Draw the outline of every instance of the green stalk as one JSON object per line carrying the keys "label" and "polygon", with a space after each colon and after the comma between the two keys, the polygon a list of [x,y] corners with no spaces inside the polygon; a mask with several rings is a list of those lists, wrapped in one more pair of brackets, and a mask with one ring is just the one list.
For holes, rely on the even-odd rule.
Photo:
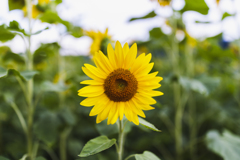
{"label": "green stalk", "polygon": [[[30,79],[27,83],[27,96],[28,108],[27,125],[28,126],[27,133],[27,144],[28,156],[30,160],[34,160],[33,153],[33,139],[32,135],[33,117],[34,112],[33,101],[33,86],[34,84],[33,79]],[[28,44],[27,53],[26,66],[28,71],[34,70],[33,69],[33,57],[30,49],[31,47],[31,39],[32,27],[31,23],[32,13],[32,1],[30,0],[25,0],[25,2],[27,6],[27,14],[29,22],[29,35],[27,38]]]}
{"label": "green stalk", "polygon": [[[181,87],[179,83],[180,82],[174,82],[173,85],[174,99],[176,112],[175,115],[175,140],[176,144],[175,148],[176,148],[177,159],[180,160],[182,159],[182,123],[183,111],[183,107],[181,101]],[[172,30],[173,28],[172,37],[172,47],[171,58],[173,70],[173,71],[177,77],[178,76],[180,75],[179,56],[179,49],[178,42],[176,38],[177,25],[177,21],[175,17],[175,13],[174,11],[172,18]]]}
{"label": "green stalk", "polygon": [[[192,91],[190,91],[189,96],[188,104],[189,108],[189,123],[190,141],[190,155],[192,160],[194,160],[196,159],[195,154],[196,149],[196,145],[194,144],[197,136],[197,128],[195,118],[196,120],[196,108],[195,99]],[[193,52],[193,48],[188,45],[185,46],[186,62],[186,70],[189,77],[192,78],[194,75],[194,61]]]}
{"label": "green stalk", "polygon": [[118,144],[119,142],[118,151],[118,160],[122,160],[124,148],[123,150],[124,137],[124,134],[123,129],[124,131],[123,124],[123,120],[119,120],[119,137]]}

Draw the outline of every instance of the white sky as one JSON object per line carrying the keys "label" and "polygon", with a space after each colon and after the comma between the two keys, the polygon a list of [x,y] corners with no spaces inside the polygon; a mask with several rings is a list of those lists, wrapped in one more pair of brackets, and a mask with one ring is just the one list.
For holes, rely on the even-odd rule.
{"label": "white sky", "polygon": [[[57,8],[59,15],[62,19],[72,22],[76,25],[79,25],[85,29],[90,29],[104,31],[108,26],[109,30],[109,34],[113,37],[114,40],[119,40],[121,43],[130,42],[134,40],[148,40],[148,31],[155,27],[161,26],[165,32],[171,31],[164,24],[164,19],[172,14],[171,8],[167,7],[161,7],[157,5],[157,2],[153,2],[149,0],[63,0],[63,3],[58,5]],[[208,15],[202,15],[196,12],[188,12],[183,14],[183,19],[190,34],[191,35],[197,38],[203,38],[216,35],[223,31],[226,40],[232,40],[237,39],[240,35],[240,0],[221,0],[219,8],[216,4],[214,0],[205,0],[210,9]],[[63,30],[63,26],[59,25],[51,25],[36,20],[34,23],[33,31],[38,31],[49,25],[50,29],[43,32],[41,34],[32,36],[32,51],[36,50],[40,45],[40,43],[44,43],[59,42],[63,49],[61,54],[87,54],[92,40],[88,37],[75,38],[69,35],[62,37],[61,33]],[[8,11],[8,0],[0,0],[0,24],[4,23],[7,24],[13,20],[17,20],[24,29],[27,29],[28,24],[27,19],[23,17],[23,12],[19,10]],[[20,37],[16,36],[12,41],[0,45],[9,45],[13,51],[17,53],[24,52],[26,48],[24,43]],[[135,21],[128,23],[128,20],[133,17],[143,16],[152,11],[153,9],[159,16],[149,19]],[[226,18],[222,23],[221,20],[222,13],[227,12],[234,14],[237,10],[238,14],[235,18],[231,17]],[[181,9],[184,5],[184,0],[173,0],[173,5],[175,9]],[[196,24],[195,20],[202,21],[210,21],[215,23],[207,24]]]}

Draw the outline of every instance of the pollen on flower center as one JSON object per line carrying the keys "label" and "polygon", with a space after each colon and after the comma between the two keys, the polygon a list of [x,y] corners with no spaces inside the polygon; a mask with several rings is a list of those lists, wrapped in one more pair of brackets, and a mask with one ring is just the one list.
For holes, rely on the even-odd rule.
{"label": "pollen on flower center", "polygon": [[128,70],[120,68],[113,71],[113,72],[108,75],[104,82],[104,87],[105,93],[111,101],[117,102],[124,101],[122,102],[128,101],[134,96],[137,91],[138,82],[137,81],[133,74]]}

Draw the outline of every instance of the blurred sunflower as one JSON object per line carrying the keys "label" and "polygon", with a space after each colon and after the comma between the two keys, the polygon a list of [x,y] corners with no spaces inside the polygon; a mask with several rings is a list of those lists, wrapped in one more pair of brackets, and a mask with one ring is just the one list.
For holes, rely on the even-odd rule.
{"label": "blurred sunflower", "polygon": [[[43,12],[39,10],[36,5],[32,5],[32,18],[36,19],[38,15],[42,13]],[[27,15],[27,6],[24,6],[22,9],[22,10],[24,13],[25,18]]]}
{"label": "blurred sunflower", "polygon": [[83,72],[93,80],[86,80],[81,82],[81,84],[89,84],[78,91],[78,96],[86,97],[80,104],[87,107],[94,106],[90,112],[90,116],[94,116],[97,115],[96,123],[99,123],[107,118],[108,118],[108,124],[114,124],[118,118],[122,121],[124,114],[127,119],[137,125],[139,124],[138,115],[145,118],[144,110],[151,110],[155,108],[149,106],[157,102],[151,97],[163,95],[163,92],[152,90],[161,87],[159,83],[163,78],[155,75],[159,72],[149,73],[153,67],[154,63],[149,63],[151,59],[152,55],[143,53],[136,58],[137,54],[137,46],[135,42],[130,49],[126,42],[123,48],[117,40],[115,47],[115,52],[110,43],[107,47],[108,59],[100,50],[93,58],[97,68],[89,64],[85,64],[82,68]]}
{"label": "blurred sunflower", "polygon": [[38,0],[38,4],[40,5],[44,5],[49,3],[51,1],[49,0]]}
{"label": "blurred sunflower", "polygon": [[92,38],[93,41],[90,48],[90,53],[93,55],[100,50],[104,52],[105,54],[106,52],[107,44],[110,43],[111,43],[111,37],[112,36],[108,35],[108,29],[106,29],[104,33],[103,33],[99,31],[96,31],[98,32],[92,30],[90,31],[86,31],[86,35]]}
{"label": "blurred sunflower", "polygon": [[161,6],[169,6],[171,1],[172,0],[158,0],[158,2],[160,5]]}

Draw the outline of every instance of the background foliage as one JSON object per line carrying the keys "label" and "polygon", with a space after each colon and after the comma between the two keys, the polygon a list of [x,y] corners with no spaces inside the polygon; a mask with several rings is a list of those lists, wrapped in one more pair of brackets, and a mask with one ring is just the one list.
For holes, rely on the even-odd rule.
{"label": "background foliage", "polygon": [[[145,150],[151,151],[163,160],[240,160],[239,148],[240,138],[240,120],[239,116],[240,100],[240,40],[226,42],[221,34],[201,40],[195,39],[189,35],[182,20],[182,13],[192,10],[204,14],[208,14],[208,7],[203,0],[194,1],[190,0],[185,0],[186,4],[182,10],[173,12],[172,16],[165,19],[172,32],[168,34],[163,33],[161,28],[154,28],[148,32],[150,36],[149,41],[137,41],[139,53],[145,52],[153,54],[154,67],[152,71],[159,71],[158,75],[163,77],[162,86],[159,90],[163,92],[164,96],[156,97],[157,102],[155,110],[146,112],[146,119],[163,132],[154,132],[141,126],[129,125],[126,130],[127,136],[124,153],[125,157],[133,153],[141,153]],[[116,154],[113,147],[108,150],[86,158],[79,158],[78,156],[85,143],[96,136],[105,135],[111,138],[117,138],[116,124],[107,126],[105,122],[96,125],[94,117],[89,117],[90,108],[78,105],[84,99],[76,94],[82,86],[79,82],[89,78],[81,71],[81,66],[85,63],[93,64],[90,56],[61,56],[59,52],[62,47],[56,42],[41,45],[33,54],[33,70],[30,71],[26,69],[27,62],[26,53],[18,54],[12,52],[10,48],[4,45],[0,47],[0,151],[1,159],[21,159],[27,152],[25,131],[21,121],[16,113],[17,107],[26,120],[28,115],[27,103],[22,85],[33,79],[34,83],[33,96],[34,111],[32,133],[37,160],[52,159],[52,160],[77,159],[99,160],[116,159]],[[62,1],[57,0],[44,3],[38,3],[33,11],[36,16],[35,18],[53,25],[62,24],[66,27],[65,33],[78,38],[86,34],[81,28],[61,19],[54,8]],[[2,43],[10,41],[16,36],[21,36],[24,40],[31,35],[43,32],[46,28],[35,33],[30,33],[21,28],[16,20],[9,23],[0,25],[0,39]],[[22,9],[26,3],[22,0],[9,0],[9,10]],[[159,16],[154,11],[142,17],[135,17],[129,20],[129,23],[143,19]],[[102,38],[99,48],[106,48],[106,39]],[[176,38],[178,33],[184,33],[184,39]],[[222,19],[234,15],[223,13]],[[143,152],[146,157],[151,153],[147,152]]]}

